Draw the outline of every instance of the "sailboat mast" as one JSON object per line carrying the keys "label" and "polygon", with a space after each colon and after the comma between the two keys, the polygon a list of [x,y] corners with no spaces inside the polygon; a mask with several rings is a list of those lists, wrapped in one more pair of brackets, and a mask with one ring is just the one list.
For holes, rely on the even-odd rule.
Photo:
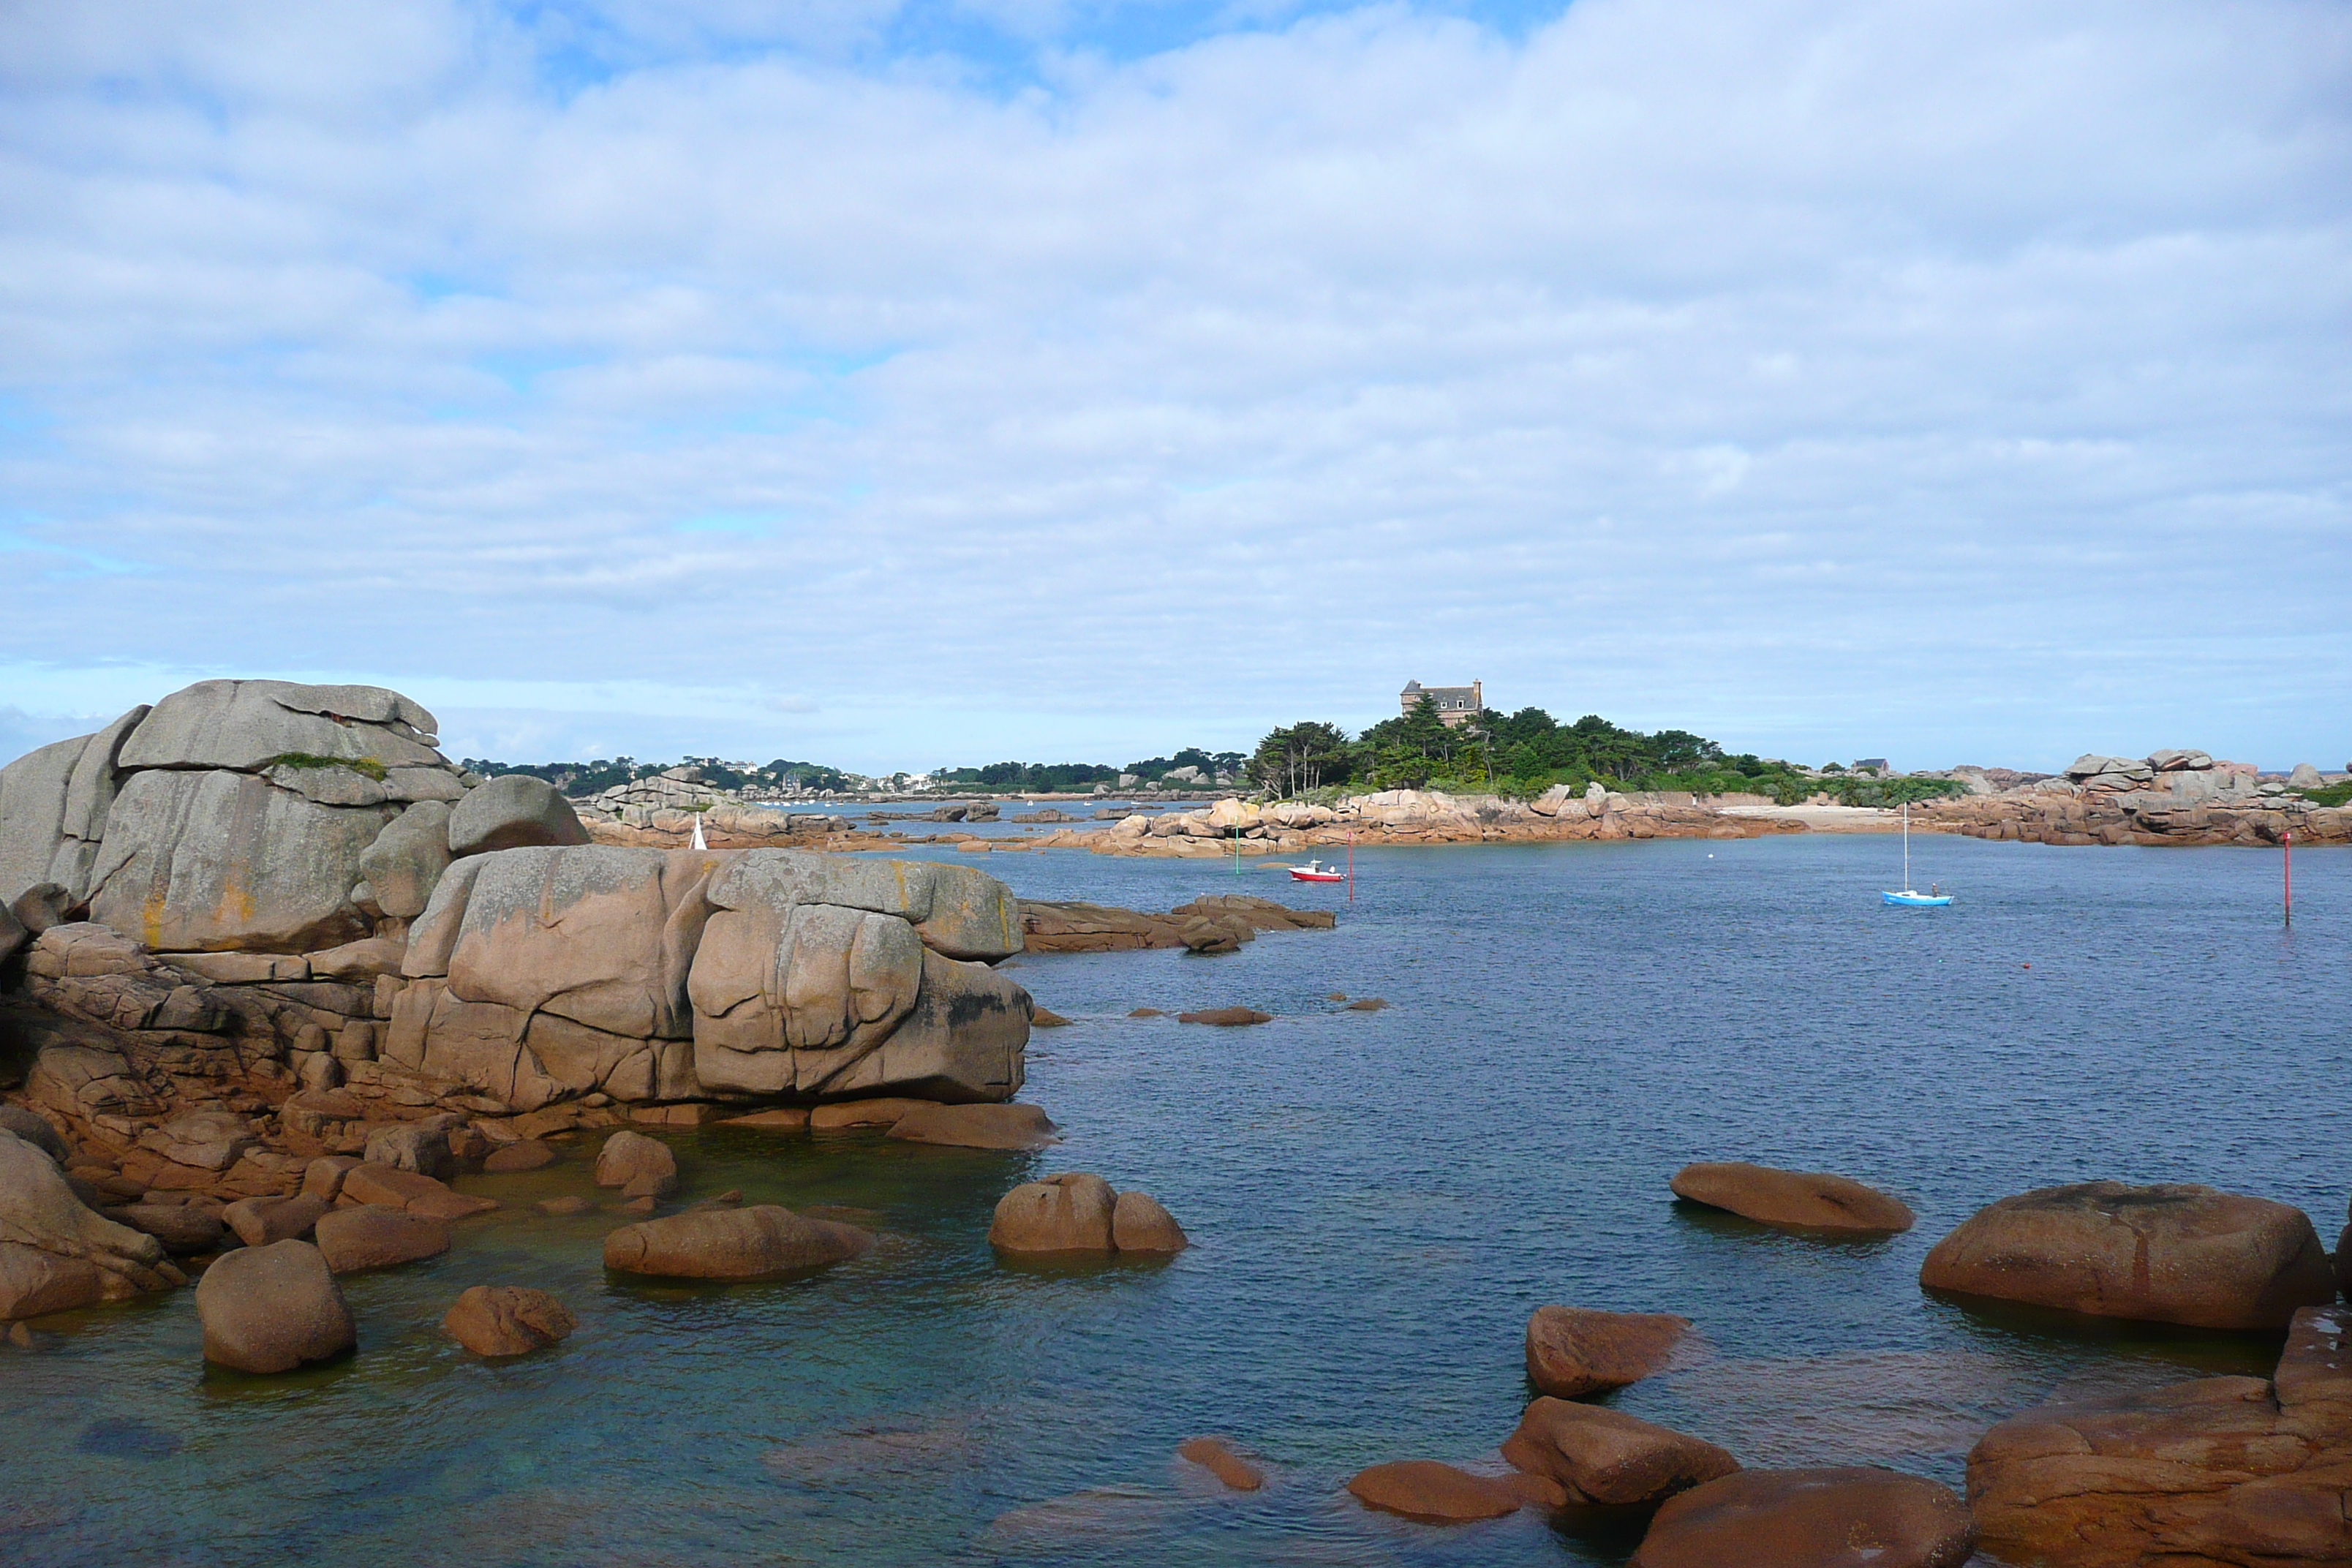
{"label": "sailboat mast", "polygon": [[1904,888],[1906,891],[1910,891],[1912,885],[1908,866],[1908,800],[1903,802],[1903,848],[1904,868]]}

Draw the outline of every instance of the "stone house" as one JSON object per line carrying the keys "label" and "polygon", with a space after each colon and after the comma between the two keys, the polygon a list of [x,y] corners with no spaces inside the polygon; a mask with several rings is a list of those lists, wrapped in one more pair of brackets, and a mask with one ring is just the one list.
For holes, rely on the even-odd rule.
{"label": "stone house", "polygon": [[1451,727],[1465,724],[1484,707],[1482,683],[1475,680],[1465,687],[1425,688],[1416,679],[1406,683],[1400,695],[1401,711],[1409,714],[1417,702],[1428,701],[1434,705],[1443,722]]}

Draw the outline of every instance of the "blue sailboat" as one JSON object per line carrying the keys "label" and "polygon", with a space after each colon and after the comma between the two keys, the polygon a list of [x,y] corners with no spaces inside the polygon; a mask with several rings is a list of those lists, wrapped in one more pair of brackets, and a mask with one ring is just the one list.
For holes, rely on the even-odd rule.
{"label": "blue sailboat", "polygon": [[1881,894],[1885,904],[1905,907],[1939,907],[1953,903],[1953,896],[1941,894],[1933,883],[1929,893],[1920,893],[1911,887],[1908,847],[1908,804],[1906,800],[1903,805],[1903,818],[1904,889],[1900,891],[1885,890]]}

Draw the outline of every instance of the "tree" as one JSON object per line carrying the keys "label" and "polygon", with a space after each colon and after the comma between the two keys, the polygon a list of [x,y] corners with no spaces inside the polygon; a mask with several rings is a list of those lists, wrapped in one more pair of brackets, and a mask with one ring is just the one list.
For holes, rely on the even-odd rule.
{"label": "tree", "polygon": [[1328,778],[1334,783],[1346,775],[1349,742],[1344,730],[1331,724],[1309,720],[1268,732],[1246,763],[1246,775],[1266,790],[1286,797],[1319,787]]}

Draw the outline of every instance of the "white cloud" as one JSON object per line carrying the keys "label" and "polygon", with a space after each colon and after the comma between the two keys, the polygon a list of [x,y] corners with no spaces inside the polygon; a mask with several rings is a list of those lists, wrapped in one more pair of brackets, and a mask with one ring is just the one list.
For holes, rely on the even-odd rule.
{"label": "white cloud", "polygon": [[1137,755],[1307,715],[1378,718],[1402,680],[1483,678],[1497,700],[1696,729],[1765,752],[2028,762],[2189,742],[2279,763],[2343,752],[2352,570],[2344,355],[2352,284],[2352,22],[2336,6],[1584,0],[1522,38],[1402,5],[1274,20],[1239,7],[1160,53],[1103,54],[1107,5],[924,11],[1035,40],[1028,85],[886,44],[916,13],[843,0],[828,6],[543,7],[526,25],[488,6],[17,6],[0,26],[0,489],[18,509],[0,558],[1,702],[52,712],[93,660],[222,673],[365,669],[417,695],[504,681],[496,735],[653,755],[801,690],[845,764],[930,766],[950,736],[1003,754]]}

